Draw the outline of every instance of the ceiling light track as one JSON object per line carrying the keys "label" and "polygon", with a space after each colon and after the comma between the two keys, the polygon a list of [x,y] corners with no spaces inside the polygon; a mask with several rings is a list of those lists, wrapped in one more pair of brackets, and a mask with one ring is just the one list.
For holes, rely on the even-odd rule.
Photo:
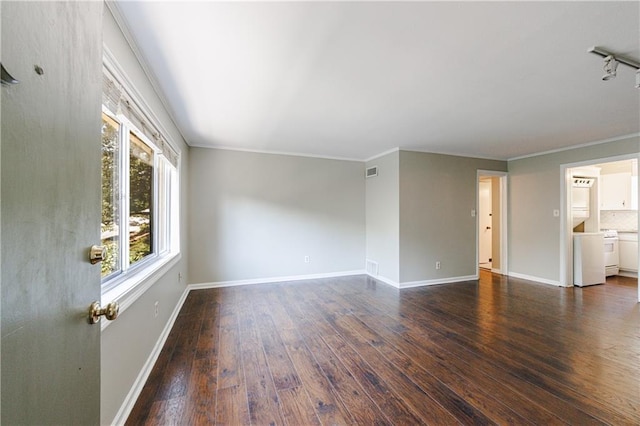
{"label": "ceiling light track", "polygon": [[606,81],[613,79],[617,76],[617,67],[619,63],[630,67],[636,70],[636,82],[635,87],[640,89],[640,63],[634,60],[624,56],[615,54],[600,47],[595,46],[588,49],[588,52],[598,55],[604,58],[604,70],[605,74],[603,75],[602,79]]}

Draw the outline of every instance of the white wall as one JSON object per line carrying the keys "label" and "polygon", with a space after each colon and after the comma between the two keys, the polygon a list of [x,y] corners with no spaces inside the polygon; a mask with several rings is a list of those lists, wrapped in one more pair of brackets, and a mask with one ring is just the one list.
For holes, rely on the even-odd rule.
{"label": "white wall", "polygon": [[[105,46],[109,49],[150,108],[159,119],[174,143],[182,150],[180,191],[181,197],[180,231],[181,235],[181,259],[145,293],[102,332],[101,341],[101,424],[108,424],[112,422],[140,372],[152,351],[189,281],[187,265],[188,252],[186,219],[187,215],[188,175],[189,161],[188,148],[147,78],[109,10],[105,7],[103,19],[104,28],[103,33]],[[159,316],[154,318],[154,303],[159,302]],[[178,280],[178,273],[182,274],[182,281]]]}
{"label": "white wall", "polygon": [[[476,274],[476,217],[471,216],[471,211],[476,209],[477,193],[477,170],[506,171],[506,162],[438,154],[400,151],[400,284],[404,283],[461,278],[467,278]],[[435,261],[441,261],[441,269],[435,270]]]}
{"label": "white wall", "polygon": [[400,152],[396,151],[367,162],[366,167],[378,166],[378,176],[366,179],[366,258],[378,263],[378,273],[380,278],[396,283],[399,283],[399,232],[400,218],[399,195],[399,162]]}
{"label": "white wall", "polygon": [[640,149],[640,137],[632,137],[615,141],[521,159],[508,161],[509,177],[509,274],[517,274],[550,283],[560,284],[561,217],[553,217],[553,209],[561,209],[561,165],[629,154],[639,155]]}
{"label": "white wall", "polygon": [[[365,242],[364,210],[365,204],[364,177],[364,164],[359,162],[200,148],[191,148],[190,155],[189,251],[191,255],[189,265],[191,283],[208,283],[347,272],[364,270]],[[305,263],[305,256],[309,256],[311,262]]]}

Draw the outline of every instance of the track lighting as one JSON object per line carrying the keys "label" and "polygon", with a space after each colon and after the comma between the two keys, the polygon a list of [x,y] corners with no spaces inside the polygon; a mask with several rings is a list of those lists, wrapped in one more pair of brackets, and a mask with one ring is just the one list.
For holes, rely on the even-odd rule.
{"label": "track lighting", "polygon": [[616,55],[600,47],[591,47],[588,51],[604,58],[604,75],[602,76],[602,80],[607,81],[617,77],[617,68],[620,63],[636,70],[636,82],[635,87],[640,89],[640,63],[632,59],[620,55]]}
{"label": "track lighting", "polygon": [[605,73],[602,78],[605,81],[615,78],[617,74],[617,69],[618,63],[615,58],[611,55],[604,58],[604,71]]}

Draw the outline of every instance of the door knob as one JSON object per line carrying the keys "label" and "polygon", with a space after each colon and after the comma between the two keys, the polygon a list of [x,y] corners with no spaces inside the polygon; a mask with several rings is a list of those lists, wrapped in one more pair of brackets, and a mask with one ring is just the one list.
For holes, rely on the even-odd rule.
{"label": "door knob", "polygon": [[119,309],[119,304],[116,302],[112,302],[108,304],[102,309],[100,305],[100,302],[96,301],[90,305],[89,310],[89,316],[88,320],[90,324],[94,324],[98,323],[103,315],[110,321],[114,320],[118,317]]}
{"label": "door knob", "polygon": [[106,246],[94,245],[90,247],[89,252],[89,259],[91,264],[95,264],[102,261],[106,258],[107,252]]}

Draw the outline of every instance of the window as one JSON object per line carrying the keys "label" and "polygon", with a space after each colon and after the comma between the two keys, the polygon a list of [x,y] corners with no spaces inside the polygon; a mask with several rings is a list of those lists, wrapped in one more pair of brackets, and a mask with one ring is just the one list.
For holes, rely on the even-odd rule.
{"label": "window", "polygon": [[129,192],[129,259],[131,264],[138,262],[154,252],[153,236],[155,229],[153,218],[155,211],[153,204],[154,152],[140,139],[130,132],[129,139]]}
{"label": "window", "polygon": [[107,255],[102,264],[101,277],[108,276],[115,271],[120,271],[119,240],[119,199],[120,186],[118,181],[119,175],[119,123],[103,113],[102,128],[102,209],[101,232],[101,244],[107,248]]}
{"label": "window", "polygon": [[107,251],[107,255],[101,266],[103,293],[114,291],[120,293],[119,285],[126,283],[123,293],[143,279],[179,250],[179,224],[177,217],[179,204],[178,185],[178,155],[137,105],[105,70],[105,89],[103,93],[102,132],[102,199],[101,240]]}

